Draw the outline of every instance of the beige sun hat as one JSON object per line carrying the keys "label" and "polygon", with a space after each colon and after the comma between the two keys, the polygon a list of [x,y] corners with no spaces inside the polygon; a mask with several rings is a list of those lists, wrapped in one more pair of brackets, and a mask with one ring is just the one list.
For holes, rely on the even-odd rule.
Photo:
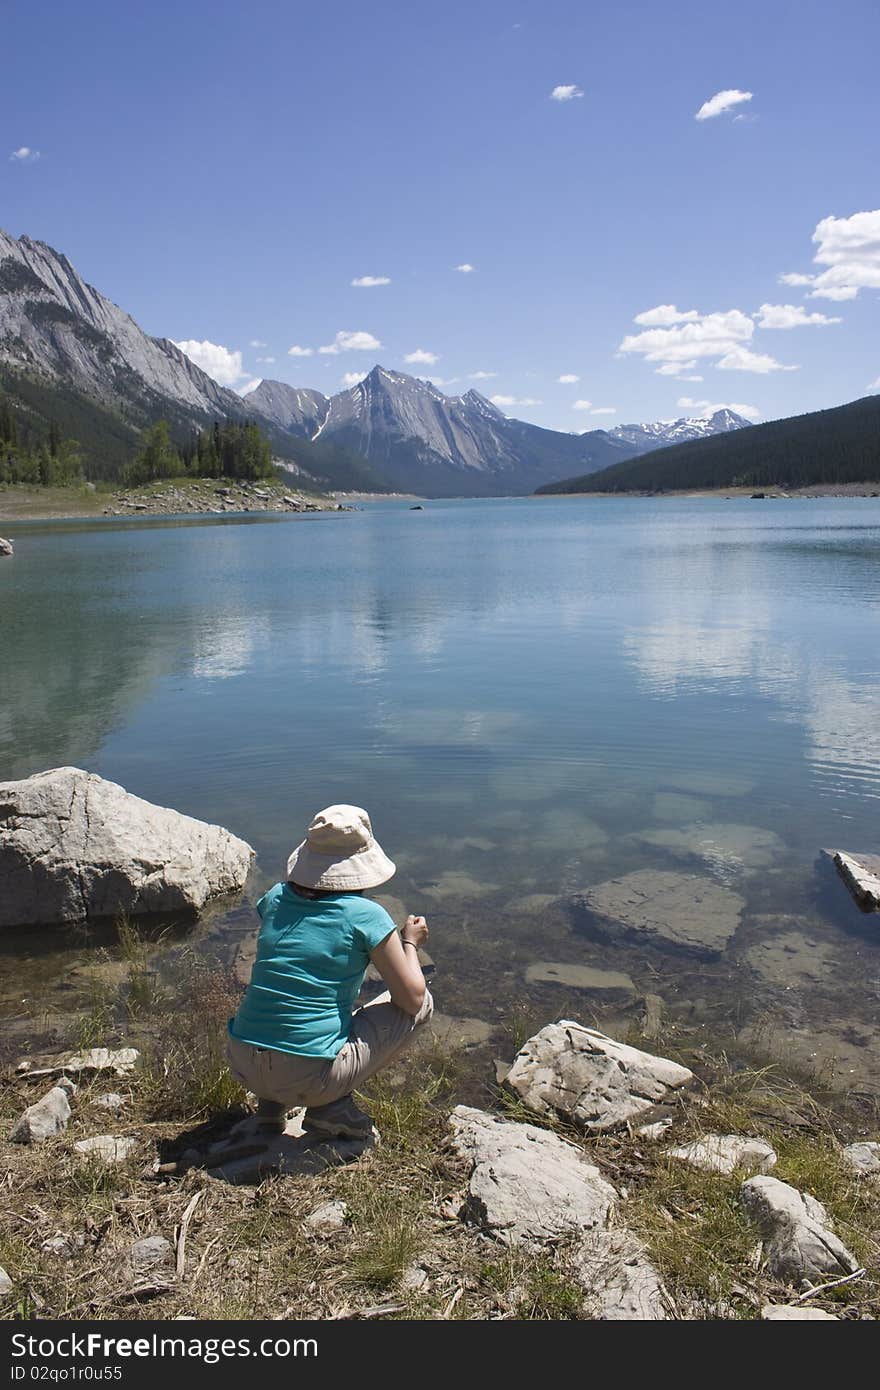
{"label": "beige sun hat", "polygon": [[287,878],[302,887],[340,891],[375,887],[389,880],[396,871],[396,866],[385,854],[373,836],[370,819],[364,808],[340,804],[328,807],[316,814],[308,828],[307,838],[292,851],[287,864]]}

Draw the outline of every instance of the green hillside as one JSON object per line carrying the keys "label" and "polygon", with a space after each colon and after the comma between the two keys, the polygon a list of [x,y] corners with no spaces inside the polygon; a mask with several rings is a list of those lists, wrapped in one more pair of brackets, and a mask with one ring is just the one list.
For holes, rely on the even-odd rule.
{"label": "green hillside", "polygon": [[[14,424],[15,449],[10,446],[5,432],[7,458],[35,457],[55,439],[71,444],[69,455],[76,458],[76,472],[91,481],[121,482],[125,480],[151,426],[161,420],[167,421],[173,443],[185,452],[196,428],[211,427],[213,420],[188,414],[163,397],[149,395],[140,383],[129,397],[120,396],[118,412],[109,409],[63,383],[7,368],[0,370],[0,407]],[[273,455],[305,472],[307,482],[321,489],[355,491],[389,491],[389,485],[377,468],[362,458],[332,444],[295,438],[260,419],[257,423],[271,445]],[[247,423],[249,416],[243,403],[240,423]],[[40,481],[37,470],[33,481]]]}
{"label": "green hillside", "polygon": [[542,486],[538,494],[593,492],[610,493],[724,488],[733,486],[798,488],[815,484],[880,483],[880,394],[831,409],[783,419],[658,450],[594,473]]}

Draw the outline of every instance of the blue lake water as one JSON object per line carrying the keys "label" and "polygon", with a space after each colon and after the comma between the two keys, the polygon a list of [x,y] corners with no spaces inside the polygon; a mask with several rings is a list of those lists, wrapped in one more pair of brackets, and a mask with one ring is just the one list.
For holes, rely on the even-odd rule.
{"label": "blue lake water", "polygon": [[[674,1016],[711,1032],[756,1037],[865,1086],[880,1057],[880,917],[863,917],[817,858],[825,845],[880,852],[880,500],[546,499],[427,503],[419,512],[400,502],[371,503],[352,514],[125,523],[23,523],[14,528],[15,559],[0,562],[0,779],[68,763],[86,767],[151,800],[230,827],[259,851],[253,891],[277,878],[313,811],[335,800],[364,805],[399,871],[387,891],[430,918],[440,1004],[445,1013],[492,1019],[518,1001],[549,1017],[564,1009],[602,1020],[621,1000],[525,976],[535,960],[627,971],[637,988],[662,994]],[[664,950],[602,944],[579,933],[554,899],[639,870],[699,872],[743,898],[742,926],[719,962],[696,962]],[[8,966],[21,964],[21,944],[8,943]]]}

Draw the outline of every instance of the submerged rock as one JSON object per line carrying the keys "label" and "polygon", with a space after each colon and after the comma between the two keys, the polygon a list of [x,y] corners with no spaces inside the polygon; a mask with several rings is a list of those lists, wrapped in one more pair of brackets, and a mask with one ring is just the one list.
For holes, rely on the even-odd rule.
{"label": "submerged rock", "polygon": [[836,954],[830,946],[813,935],[808,935],[798,924],[796,919],[783,914],[765,914],[753,918],[753,926],[771,929],[772,934],[758,941],[747,949],[744,958],[755,974],[768,983],[785,987],[793,985],[808,985],[826,982],[837,961]]}
{"label": "submerged rock", "polygon": [[572,895],[568,902],[577,928],[600,940],[618,941],[630,939],[707,958],[719,957],[739,927],[744,900],[726,887],[700,875],[644,869],[607,881],[588,891]]}
{"label": "submerged rock", "polygon": [[27,779],[0,784],[0,927],[57,923],[129,913],[197,912],[209,898],[243,888],[255,851],[228,831],[137,798],[116,784],[71,766],[34,775]]}
{"label": "submerged rock", "polygon": [[621,972],[604,970],[588,966],[567,963],[539,961],[528,965],[526,972],[526,982],[531,983],[554,983],[577,989],[588,991],[596,991],[635,992],[635,986],[630,976]]}
{"label": "submerged rock", "polygon": [[25,1144],[39,1143],[65,1130],[71,1116],[70,1097],[77,1088],[64,1078],[58,1085],[54,1086],[38,1101],[25,1109],[9,1136],[10,1142]]}
{"label": "submerged rock", "polygon": [[700,1140],[668,1150],[668,1156],[687,1163],[704,1171],[730,1175],[739,1168],[755,1173],[765,1173],[774,1167],[777,1161],[776,1152],[768,1142],[759,1139],[742,1137],[736,1135],[708,1135]]}
{"label": "submerged rock", "polygon": [[586,1131],[600,1133],[619,1128],[640,1117],[660,1103],[670,1100],[676,1091],[694,1079],[691,1071],[676,1063],[618,1042],[599,1032],[567,1019],[547,1026],[527,1042],[518,1053],[504,1081],[535,1114],[558,1113]]}
{"label": "submerged rock", "polygon": [[827,1211],[816,1199],[773,1177],[759,1176],[748,1179],[741,1188],[740,1199],[743,1209],[755,1221],[764,1238],[764,1253],[770,1273],[777,1278],[795,1283],[825,1277],[835,1278],[856,1272],[859,1263],[831,1230]]}
{"label": "submerged rock", "polygon": [[733,823],[712,823],[698,822],[681,829],[648,829],[635,836],[639,841],[667,851],[681,858],[698,858],[718,877],[724,881],[768,867],[777,859],[784,848],[782,841],[774,832],[759,827]]}

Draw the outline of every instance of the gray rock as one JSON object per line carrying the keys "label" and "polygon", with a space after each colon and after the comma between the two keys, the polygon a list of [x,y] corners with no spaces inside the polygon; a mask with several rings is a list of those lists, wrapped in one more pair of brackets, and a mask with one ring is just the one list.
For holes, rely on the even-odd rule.
{"label": "gray rock", "polygon": [[0,1297],[5,1297],[12,1293],[14,1286],[12,1280],[4,1268],[0,1267]]}
{"label": "gray rock", "polygon": [[880,911],[880,856],[860,853],[856,856],[840,851],[829,851],[840,874],[853,896],[864,910]]}
{"label": "gray rock", "polygon": [[133,1138],[109,1135],[101,1135],[84,1139],[75,1143],[74,1150],[85,1157],[99,1161],[110,1167],[124,1163],[137,1147],[137,1140]]}
{"label": "gray rock", "polygon": [[169,1269],[173,1267],[175,1259],[174,1248],[165,1236],[155,1234],[150,1236],[141,1238],[131,1244],[128,1251],[128,1261],[134,1276],[140,1278],[151,1272],[161,1269]]}
{"label": "gray rock", "polygon": [[747,1180],[741,1188],[740,1199],[743,1209],[758,1226],[764,1239],[764,1253],[770,1273],[777,1278],[795,1283],[825,1277],[835,1278],[855,1272],[859,1267],[855,1258],[830,1229],[827,1211],[816,1199],[773,1177],[757,1176]]}
{"label": "gray rock", "polygon": [[668,1150],[668,1156],[705,1171],[729,1175],[741,1168],[752,1173],[768,1173],[777,1163],[777,1156],[771,1145],[763,1140],[732,1135],[707,1135],[700,1140]]}
{"label": "gray rock", "polygon": [[124,1108],[126,1103],[125,1098],[119,1093],[111,1092],[99,1096],[92,1102],[95,1107],[109,1112],[115,1115],[119,1114]]}
{"label": "gray rock", "polygon": [[13,543],[9,539],[0,538],[0,556],[9,556],[13,555],[14,551]]}
{"label": "gray rock", "polygon": [[17,1073],[31,1079],[43,1076],[62,1074],[64,1084],[73,1084],[66,1082],[66,1075],[95,1074],[108,1070],[121,1078],[131,1074],[140,1055],[137,1049],[129,1047],[114,1049],[96,1047],[77,1054],[58,1057],[36,1067],[31,1060],[26,1059],[19,1063],[16,1069]]}
{"label": "gray rock", "polygon": [[424,1268],[417,1264],[412,1264],[405,1269],[400,1280],[400,1289],[406,1292],[419,1292],[424,1290],[429,1282],[429,1274]]}
{"label": "gray rock", "polygon": [[547,1026],[527,1042],[516,1056],[504,1082],[528,1107],[540,1115],[557,1112],[588,1132],[599,1133],[622,1127],[671,1098],[675,1091],[692,1081],[694,1075],[682,1065],[615,1041],[599,1032],[567,1019]]}
{"label": "gray rock", "polygon": [[126,792],[122,787],[76,768],[66,767],[0,785],[0,927],[62,922],[129,913],[197,912],[209,898],[243,888],[254,853],[251,847],[222,828],[156,806]]}
{"label": "gray rock", "polygon": [[841,1320],[835,1316],[817,1308],[812,1308],[805,1305],[787,1304],[770,1305],[762,1306],[761,1313],[762,1320]]}
{"label": "gray rock", "polygon": [[40,1248],[43,1253],[62,1259],[70,1259],[74,1253],[71,1239],[67,1236],[60,1234],[47,1238],[41,1242]]}
{"label": "gray rock", "polygon": [[573,895],[568,901],[577,927],[594,938],[611,941],[634,940],[707,958],[715,958],[722,953],[738,928],[744,903],[742,898],[727,888],[701,875],[644,869],[605,882],[586,892]]}
{"label": "gray rock", "polygon": [[10,1142],[25,1144],[39,1143],[65,1130],[70,1119],[71,1111],[69,1100],[75,1089],[71,1082],[62,1082],[52,1088],[38,1101],[25,1110],[9,1135]]}
{"label": "gray rock", "polygon": [[665,1320],[668,1314],[659,1275],[648,1259],[641,1243],[626,1229],[617,1226],[582,1242],[575,1256],[579,1279],[585,1290],[584,1312],[586,1316],[601,1320]]}
{"label": "gray rock", "polygon": [[334,1235],[345,1228],[348,1215],[348,1209],[345,1202],[341,1200],[330,1200],[316,1208],[304,1219],[304,1224],[310,1233],[322,1237]]}
{"label": "gray rock", "polygon": [[844,1160],[854,1173],[860,1176],[872,1176],[880,1173],[880,1143],[870,1141],[851,1143],[843,1149]]}
{"label": "gray rock", "polygon": [[573,1272],[584,1293],[584,1309],[588,1316],[606,1320],[666,1318],[659,1280],[639,1241],[624,1228],[608,1225],[618,1203],[617,1193],[580,1149],[549,1132],[530,1125],[510,1122],[470,1107],[458,1106],[449,1118],[452,1148],[471,1163],[467,1199],[459,1215],[477,1222],[484,1231],[507,1246],[539,1250],[570,1241]]}
{"label": "gray rock", "polygon": [[653,1142],[661,1140],[672,1126],[673,1122],[672,1117],[665,1117],[657,1121],[636,1127],[634,1132],[639,1138]]}

